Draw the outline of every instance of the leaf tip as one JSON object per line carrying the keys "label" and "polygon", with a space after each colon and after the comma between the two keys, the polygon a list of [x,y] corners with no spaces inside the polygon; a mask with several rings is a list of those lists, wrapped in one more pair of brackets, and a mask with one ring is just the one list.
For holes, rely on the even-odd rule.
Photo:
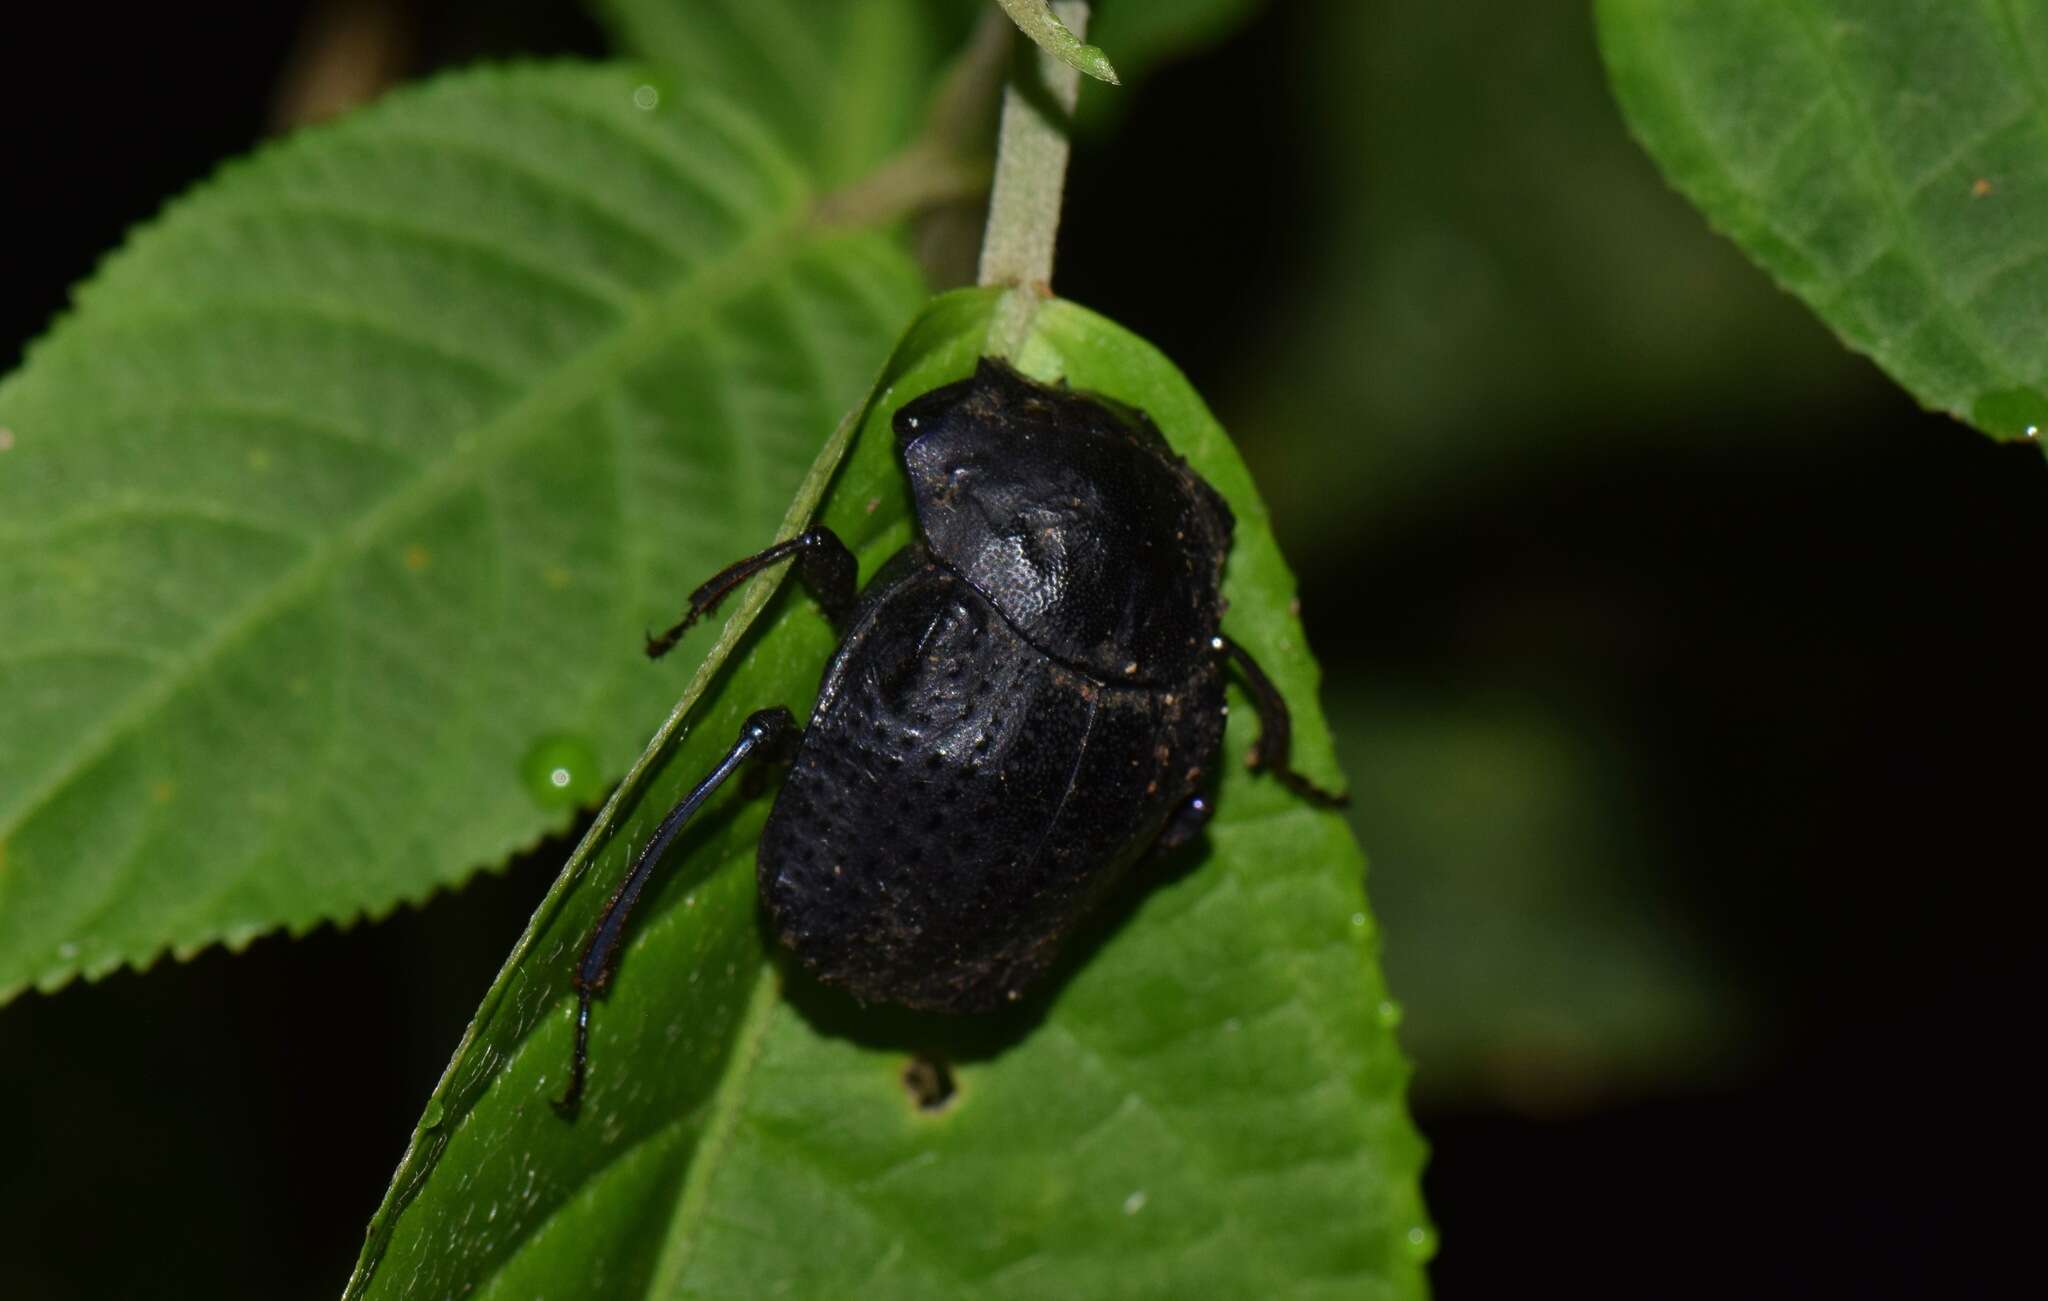
{"label": "leaf tip", "polygon": [[[1112,85],[1122,85],[1121,80],[1101,47],[1084,43],[1051,8],[1047,0],[997,0],[1020,31],[1049,55],[1089,76]],[[1085,20],[1076,24],[1085,31]]]}
{"label": "leaf tip", "polygon": [[1111,85],[1121,86],[1121,80],[1104,51],[1097,45],[1081,45],[1076,50],[1075,66],[1085,74]]}

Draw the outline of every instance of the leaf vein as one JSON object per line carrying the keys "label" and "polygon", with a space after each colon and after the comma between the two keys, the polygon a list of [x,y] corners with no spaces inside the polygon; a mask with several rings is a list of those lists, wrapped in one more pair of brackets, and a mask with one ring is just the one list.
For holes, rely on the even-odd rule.
{"label": "leaf vein", "polygon": [[[1895,250],[1913,267],[1923,287],[1930,312],[1939,313],[1958,334],[1968,339],[1986,362],[1995,366],[1995,353],[1976,320],[1952,302],[1939,282],[1917,226],[1909,221],[1901,181],[1885,142],[1875,133],[1869,108],[1848,82],[1839,58],[1821,30],[1821,20],[1812,0],[1796,0],[1789,7],[1802,26],[1805,35],[1827,76],[1830,90],[1849,111],[1846,118],[1861,146],[1860,153],[1868,165],[1868,175],[1882,194]],[[2007,373],[2003,366],[1996,366],[2001,374]]]}
{"label": "leaf vein", "polygon": [[[407,243],[438,251],[455,251],[479,256],[508,271],[554,287],[586,301],[620,310],[630,307],[639,296],[586,274],[576,274],[563,265],[544,261],[530,251],[470,229],[459,230],[410,220],[376,208],[293,196],[249,204],[246,215],[267,222],[283,217],[332,223],[364,230],[398,243]],[[609,220],[617,220],[611,210],[598,203],[587,205]],[[663,249],[664,260],[672,260]]]}
{"label": "leaf vein", "polygon": [[[599,192],[584,181],[532,166],[526,159],[496,150],[465,137],[412,128],[401,131],[383,131],[377,139],[420,148],[435,156],[458,156],[496,169],[544,192],[569,209],[597,218],[598,223],[628,238],[633,244],[655,253],[670,263],[688,265],[702,256],[701,251],[693,256],[691,245],[632,219],[625,211],[602,200]],[[666,155],[644,148],[635,153],[661,163],[671,179],[682,183],[708,212],[736,223],[742,228],[759,223],[760,215],[693,177],[677,172]],[[614,129],[610,134],[625,141],[625,134]],[[556,101],[548,100],[550,107],[560,107]]]}

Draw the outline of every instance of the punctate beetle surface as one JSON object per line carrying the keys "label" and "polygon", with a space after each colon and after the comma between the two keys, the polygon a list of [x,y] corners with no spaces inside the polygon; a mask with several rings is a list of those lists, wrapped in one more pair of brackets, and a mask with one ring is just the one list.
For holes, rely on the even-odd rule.
{"label": "punctate beetle surface", "polygon": [[1143,414],[1096,397],[1038,383],[986,358],[973,376],[905,403],[893,424],[922,536],[891,558],[857,595],[855,558],[832,532],[816,527],[727,568],[692,593],[685,618],[647,647],[657,657],[747,577],[788,558],[842,633],[806,727],[779,705],[752,714],[730,752],[665,817],[589,936],[574,977],[580,1002],[571,1083],[560,1105],[573,1110],[584,1088],[591,999],[610,982],[629,915],[668,848],[695,811],[749,758],[792,759],[758,845],[757,889],[774,933],[817,978],[862,1000],[958,1014],[985,1011],[1015,999],[1050,967],[1066,935],[1143,858],[1190,840],[1209,818],[1211,775],[1224,731],[1226,665],[1238,670],[1260,714],[1261,733],[1250,761],[1309,799],[1334,800],[1289,769],[1286,704],[1256,662],[1221,634],[1220,584],[1235,522],[1223,500],[1177,456]]}

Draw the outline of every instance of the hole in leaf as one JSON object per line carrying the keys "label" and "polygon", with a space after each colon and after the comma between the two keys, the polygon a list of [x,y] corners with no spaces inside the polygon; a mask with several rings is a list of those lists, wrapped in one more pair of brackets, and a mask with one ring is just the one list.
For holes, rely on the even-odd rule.
{"label": "hole in leaf", "polygon": [[906,1064],[902,1076],[904,1086],[917,1110],[930,1113],[946,1110],[958,1092],[949,1064],[935,1056],[920,1053]]}

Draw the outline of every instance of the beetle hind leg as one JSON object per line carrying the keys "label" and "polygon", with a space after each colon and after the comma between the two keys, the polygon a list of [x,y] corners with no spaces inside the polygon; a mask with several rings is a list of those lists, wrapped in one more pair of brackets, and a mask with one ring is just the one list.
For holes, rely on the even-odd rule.
{"label": "beetle hind leg", "polygon": [[1347,794],[1325,791],[1290,766],[1291,734],[1291,714],[1279,690],[1248,652],[1228,637],[1216,637],[1215,648],[1235,665],[1251,697],[1260,721],[1260,734],[1245,762],[1251,770],[1269,772],[1295,794],[1324,807],[1342,807],[1350,802]]}
{"label": "beetle hind leg", "polygon": [[673,841],[697,810],[750,758],[775,758],[787,750],[801,733],[788,708],[776,707],[756,712],[747,719],[736,742],[714,769],[667,813],[635,861],[631,871],[611,897],[587,939],[573,979],[578,1001],[570,1081],[565,1094],[554,1103],[566,1117],[577,1111],[587,1078],[589,1025],[593,997],[607,987],[612,977],[630,916],[646,886]]}
{"label": "beetle hind leg", "polygon": [[849,549],[830,529],[817,526],[726,567],[692,592],[682,618],[662,634],[647,636],[646,654],[657,659],[673,647],[693,625],[747,579],[782,560],[795,557],[797,573],[836,627],[842,626],[851,613],[856,599],[857,563]]}

